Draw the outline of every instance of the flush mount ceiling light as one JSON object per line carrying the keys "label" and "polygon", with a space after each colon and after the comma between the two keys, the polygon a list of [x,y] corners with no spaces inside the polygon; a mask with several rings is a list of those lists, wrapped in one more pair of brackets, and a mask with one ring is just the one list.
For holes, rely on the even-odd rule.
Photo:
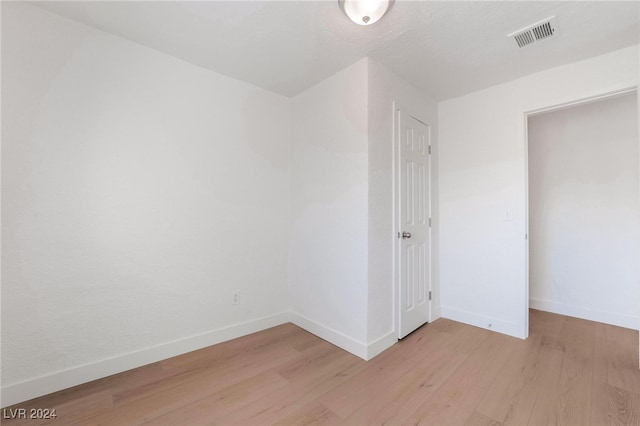
{"label": "flush mount ceiling light", "polygon": [[355,23],[359,25],[370,25],[380,20],[389,9],[394,0],[338,0],[340,6],[347,16]]}

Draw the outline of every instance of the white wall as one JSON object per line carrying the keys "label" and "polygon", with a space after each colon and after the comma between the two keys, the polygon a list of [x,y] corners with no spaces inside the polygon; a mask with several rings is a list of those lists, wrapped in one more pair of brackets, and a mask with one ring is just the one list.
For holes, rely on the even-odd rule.
{"label": "white wall", "polygon": [[[289,234],[289,171],[291,100],[213,73],[155,51],[56,16],[21,2],[2,2],[2,378],[4,405],[210,344],[288,320],[287,261]],[[232,290],[241,290],[241,304],[231,306]]]}
{"label": "white wall", "polygon": [[[368,317],[368,343],[373,346],[376,341],[385,342],[397,338],[395,319],[397,309],[393,265],[393,248],[397,241],[393,221],[394,186],[393,108],[394,104],[431,126],[432,161],[432,204],[433,226],[432,244],[433,250],[432,277],[433,295],[431,321],[439,317],[438,257],[438,219],[437,215],[438,185],[437,157],[438,153],[438,127],[437,104],[429,95],[405,82],[385,67],[375,61],[369,60],[369,96],[368,101],[369,115],[369,268]],[[370,350],[375,354],[375,347]]]}
{"label": "white wall", "polygon": [[294,321],[324,338],[362,357],[366,357],[367,300],[368,160],[367,118],[367,59],[363,59],[293,98],[293,130],[291,164],[291,218],[292,222],[289,271],[289,287]]}
{"label": "white wall", "polygon": [[640,214],[638,199],[638,125],[636,93],[632,92],[623,96],[529,117],[528,126],[530,263],[530,307],[631,328],[637,328],[640,308],[638,301],[639,244],[638,221]]}
{"label": "white wall", "polygon": [[442,313],[445,317],[521,337],[526,337],[526,320],[525,221],[525,191],[524,112],[579,99],[638,84],[638,45],[538,73],[461,97],[439,103],[440,187],[440,274]]}
{"label": "white wall", "polygon": [[[427,95],[406,83],[377,62],[365,58],[294,98],[294,115],[291,182],[292,192],[292,232],[289,281],[294,322],[367,360],[397,342],[394,318],[396,307],[393,277],[393,245],[395,241],[393,221],[393,101],[433,126],[435,147],[437,140],[437,104]],[[434,180],[434,193],[437,198],[437,179]],[[437,284],[437,269],[433,275]]]}

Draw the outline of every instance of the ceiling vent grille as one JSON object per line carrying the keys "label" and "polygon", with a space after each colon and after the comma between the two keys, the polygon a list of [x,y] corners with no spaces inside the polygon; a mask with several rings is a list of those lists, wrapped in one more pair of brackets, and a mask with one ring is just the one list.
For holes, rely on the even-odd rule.
{"label": "ceiling vent grille", "polygon": [[555,15],[551,17],[513,32],[507,35],[508,38],[513,37],[519,48],[522,48],[530,45],[538,41],[549,38],[557,34],[557,28],[555,20]]}

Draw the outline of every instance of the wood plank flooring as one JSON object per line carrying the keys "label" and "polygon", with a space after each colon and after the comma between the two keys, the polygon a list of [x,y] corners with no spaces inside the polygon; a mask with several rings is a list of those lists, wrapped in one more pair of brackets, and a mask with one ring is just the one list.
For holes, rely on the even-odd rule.
{"label": "wood plank flooring", "polygon": [[443,319],[423,327],[371,361],[366,362],[290,324],[284,325],[52,394],[8,408],[55,408],[58,418],[49,421],[2,419],[2,425],[30,424],[83,425],[264,425],[268,424],[291,425],[329,424],[334,425],[416,424],[441,425],[640,425],[640,371],[637,367],[638,353],[638,331],[532,310],[530,337],[525,341]]}

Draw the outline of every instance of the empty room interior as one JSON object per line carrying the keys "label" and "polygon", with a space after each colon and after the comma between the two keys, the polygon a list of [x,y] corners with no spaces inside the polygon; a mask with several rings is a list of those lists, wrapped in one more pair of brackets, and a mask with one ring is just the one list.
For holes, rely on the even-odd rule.
{"label": "empty room interior", "polygon": [[640,425],[640,143],[639,139],[640,3],[635,1],[411,1],[407,0],[245,1],[10,1],[1,1],[1,269],[0,402],[2,424],[117,425],[417,424],[445,425]]}

